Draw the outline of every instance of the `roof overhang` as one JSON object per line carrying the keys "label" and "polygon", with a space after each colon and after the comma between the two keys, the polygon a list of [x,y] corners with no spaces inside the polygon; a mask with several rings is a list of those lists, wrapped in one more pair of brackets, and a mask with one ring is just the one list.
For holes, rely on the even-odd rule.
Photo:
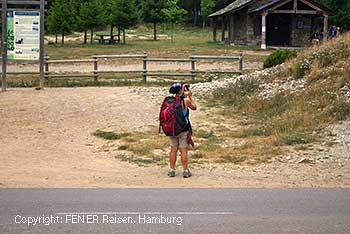
{"label": "roof overhang", "polygon": [[210,15],[209,14],[209,18],[223,16],[221,15],[226,15],[238,11],[251,4],[255,1],[253,0],[237,0],[235,1],[224,8],[221,9],[217,11]]}
{"label": "roof overhang", "polygon": [[[249,13],[255,13],[264,12],[262,11],[268,12],[269,10],[275,8],[273,7],[284,5],[294,0],[274,0],[266,4],[260,6],[256,8],[249,11]],[[320,3],[314,0],[298,0],[306,3],[316,10],[317,13],[319,14],[323,14],[325,13],[329,15],[333,14],[333,11],[327,7]]]}

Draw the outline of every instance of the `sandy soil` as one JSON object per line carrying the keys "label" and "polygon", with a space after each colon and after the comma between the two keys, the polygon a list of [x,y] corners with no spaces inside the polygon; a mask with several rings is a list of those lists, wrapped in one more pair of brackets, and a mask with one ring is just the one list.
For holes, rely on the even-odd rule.
{"label": "sandy soil", "polygon": [[[139,167],[119,160],[114,157],[114,152],[104,150],[105,140],[94,137],[92,133],[98,129],[119,131],[118,132],[137,130],[157,125],[158,105],[154,104],[154,100],[136,93],[129,88],[97,88],[67,88],[38,90],[30,89],[10,89],[5,93],[0,93],[1,106],[0,111],[0,187],[336,187],[350,187],[350,162],[343,160],[341,166],[338,161],[332,162],[311,164],[298,162],[297,153],[290,156],[285,155],[266,165],[251,166],[227,164],[213,164],[193,167],[194,176],[189,179],[184,179],[179,175],[173,179],[166,176],[168,168],[164,166]],[[192,115],[195,125],[206,120],[206,115],[200,110]]]}

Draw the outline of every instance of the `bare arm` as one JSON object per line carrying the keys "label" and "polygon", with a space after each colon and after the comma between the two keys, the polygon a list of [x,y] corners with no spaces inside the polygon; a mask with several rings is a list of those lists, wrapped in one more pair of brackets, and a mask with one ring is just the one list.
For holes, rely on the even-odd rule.
{"label": "bare arm", "polygon": [[190,108],[192,110],[196,110],[197,108],[197,106],[192,97],[192,90],[190,90],[188,94],[188,98],[186,100],[185,98],[185,103],[186,107]]}

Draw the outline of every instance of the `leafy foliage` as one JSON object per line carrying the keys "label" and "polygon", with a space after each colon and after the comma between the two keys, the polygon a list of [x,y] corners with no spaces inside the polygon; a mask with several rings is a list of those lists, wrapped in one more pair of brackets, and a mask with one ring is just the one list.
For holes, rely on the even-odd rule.
{"label": "leafy foliage", "polygon": [[156,28],[157,24],[164,21],[165,17],[163,10],[166,9],[167,4],[166,0],[143,0],[141,3],[142,14],[144,22],[153,23],[154,27],[154,40],[157,40],[157,35]]}
{"label": "leafy foliage", "polygon": [[125,44],[125,29],[127,29],[137,24],[139,19],[139,12],[136,6],[135,1],[131,0],[112,0],[111,3],[110,8],[110,12],[112,12],[111,17],[111,23],[124,31],[124,35],[123,40]]}
{"label": "leafy foliage", "polygon": [[348,30],[350,29],[350,1],[346,0],[319,0],[319,2],[327,6],[331,9],[332,9],[334,13],[335,14],[330,17],[330,23],[337,26],[342,27],[343,31]]}
{"label": "leafy foliage", "polygon": [[213,0],[201,0],[201,12],[203,19],[203,28],[205,25],[205,21],[208,16],[213,12],[213,9],[215,5],[215,1]]}
{"label": "leafy foliage", "polygon": [[92,43],[93,39],[93,32],[95,28],[98,28],[104,25],[106,21],[107,17],[107,15],[103,4],[101,0],[86,0],[88,1],[82,3],[80,7],[80,10],[78,18],[79,20],[79,24],[83,30],[87,30],[90,29],[91,31],[91,38],[90,42]]}
{"label": "leafy foliage", "polygon": [[76,21],[76,12],[75,3],[77,3],[73,0],[56,0],[53,4],[48,13],[47,22],[48,31],[57,35],[58,33],[62,34],[62,45],[64,42],[64,35],[71,33],[74,29]]}
{"label": "leafy foliage", "polygon": [[163,13],[168,21],[171,23],[172,27],[172,36],[171,38],[173,43],[174,39],[174,25],[183,19],[183,17],[187,14],[186,10],[180,8],[177,3],[178,3],[178,0],[168,0],[167,4],[167,8],[162,10]]}
{"label": "leafy foliage", "polygon": [[275,66],[283,63],[287,60],[293,58],[297,56],[297,52],[294,50],[278,50],[274,52],[268,57],[266,59],[264,62],[264,68],[267,68]]}

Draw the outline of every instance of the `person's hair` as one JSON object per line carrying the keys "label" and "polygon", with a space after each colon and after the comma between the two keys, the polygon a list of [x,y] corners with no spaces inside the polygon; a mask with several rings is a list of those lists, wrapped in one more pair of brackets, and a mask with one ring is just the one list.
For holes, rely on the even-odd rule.
{"label": "person's hair", "polygon": [[174,94],[179,94],[179,92],[180,92],[182,88],[182,84],[180,83],[175,83],[170,87],[169,92],[169,93]]}

